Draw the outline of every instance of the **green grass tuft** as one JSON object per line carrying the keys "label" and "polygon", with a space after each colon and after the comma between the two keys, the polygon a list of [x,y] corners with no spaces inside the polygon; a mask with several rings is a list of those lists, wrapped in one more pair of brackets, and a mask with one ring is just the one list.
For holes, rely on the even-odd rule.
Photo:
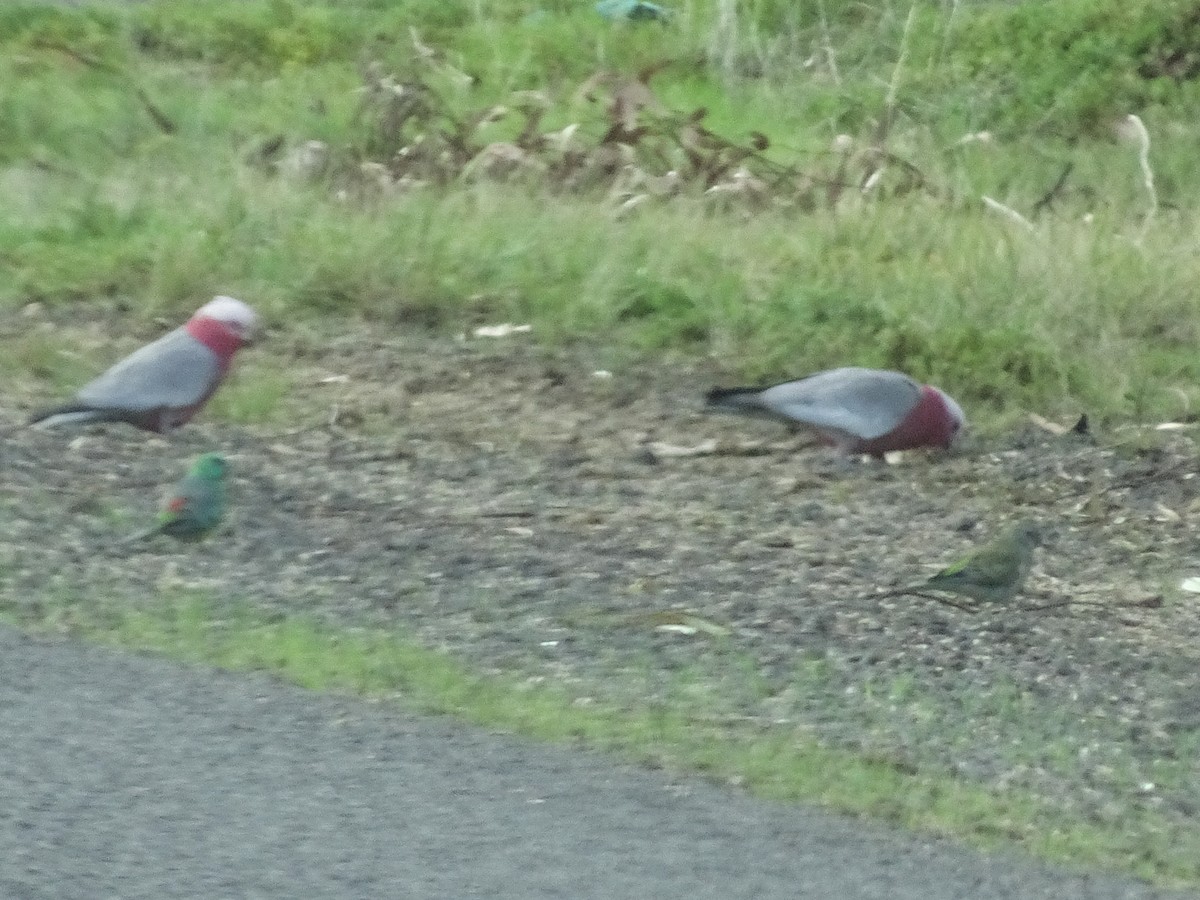
{"label": "green grass tuft", "polygon": [[256,360],[248,359],[244,366],[240,365],[238,374],[230,379],[213,398],[210,404],[210,414],[218,420],[247,424],[259,424],[279,421],[288,412],[284,400],[294,393],[294,382],[287,371],[255,364]]}

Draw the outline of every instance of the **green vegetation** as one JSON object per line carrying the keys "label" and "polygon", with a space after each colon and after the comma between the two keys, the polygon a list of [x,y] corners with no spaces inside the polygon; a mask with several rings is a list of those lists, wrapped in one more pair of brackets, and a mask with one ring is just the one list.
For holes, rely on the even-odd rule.
{"label": "green vegetation", "polygon": [[[1144,809],[1104,823],[1080,822],[1058,807],[1008,791],[998,795],[947,777],[915,773],[885,757],[858,757],[822,747],[800,731],[778,729],[768,733],[714,715],[713,697],[693,689],[698,682],[683,672],[667,701],[651,704],[628,699],[638,694],[638,684],[614,685],[611,697],[577,696],[566,688],[474,675],[445,654],[430,651],[391,631],[339,630],[303,617],[266,618],[249,607],[220,608],[199,591],[166,588],[155,604],[140,609],[61,596],[37,608],[7,609],[0,616],[17,625],[67,632],[95,640],[235,670],[267,671],[309,689],[346,691],[428,713],[449,714],[477,724],[555,741],[577,741],[652,765],[701,772],[714,779],[737,783],[766,798],[815,802],[842,812],[870,815],[923,830],[954,835],[986,848],[1016,840],[1045,858],[1083,867],[1124,869],[1165,884],[1200,882],[1200,836],[1177,828],[1165,817]],[[988,715],[1012,721],[1014,705],[1022,702],[1018,693],[988,701]],[[887,688],[880,702],[920,703],[901,683]]]}
{"label": "green vegetation", "polygon": [[[606,24],[585,0],[212,0],[153,0],[67,7],[6,3],[0,14],[0,372],[39,381],[38,394],[53,396],[100,370],[91,353],[44,325],[124,317],[103,358],[112,361],[217,292],[242,296],[265,314],[282,351],[251,355],[211,407],[217,420],[277,422],[300,385],[286,348],[295,336],[337,331],[339,320],[367,320],[381,331],[457,331],[480,322],[532,322],[537,340],[705,355],[744,378],[781,378],[845,363],[899,368],[946,387],[985,428],[1027,411],[1108,420],[1182,418],[1200,404],[1200,262],[1192,246],[1200,204],[1194,161],[1200,109],[1199,14],[1184,0],[919,3],[756,0],[683,3],[667,25]],[[1200,836],[1146,806],[1098,824],[1011,794],[996,795],[951,779],[820,748],[793,730],[766,735],[713,717],[714,697],[694,695],[685,673],[671,706],[638,704],[638,684],[619,685],[594,705],[563,692],[480,678],[395,636],[216,611],[200,598],[154,612],[66,599],[9,618],[235,668],[265,668],[309,687],[347,689],[552,739],[571,739],[745,783],[767,797],[799,797],[986,842],[1016,838],[1050,857],[1197,883]],[[998,687],[959,719],[997,718],[1013,732],[1014,765],[1069,770],[1076,748],[1025,726],[1037,717]],[[872,703],[911,705],[917,732],[938,717],[910,684],[869,685],[854,712],[869,722]],[[1161,782],[1192,777],[1177,759],[1152,775]],[[1139,115],[1151,142],[1143,166],[1139,132],[1126,116]]]}

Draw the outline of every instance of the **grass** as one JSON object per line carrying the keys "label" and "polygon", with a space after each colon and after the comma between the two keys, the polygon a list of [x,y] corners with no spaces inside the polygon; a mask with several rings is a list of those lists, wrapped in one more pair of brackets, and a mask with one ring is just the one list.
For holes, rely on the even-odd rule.
{"label": "grass", "polygon": [[225,421],[247,424],[255,424],[285,422],[287,410],[285,399],[294,392],[296,386],[286,370],[264,368],[260,363],[249,362],[212,400],[211,407],[214,416]]}
{"label": "grass", "polygon": [[[154,0],[69,7],[4,4],[0,21],[0,319],[38,303],[53,321],[114,315],[131,337],[180,319],[215,292],[245,297],[284,335],[338,329],[339,319],[368,319],[380,329],[449,331],[491,321],[531,322],[538,340],[709,356],[732,376],[775,379],[846,363],[900,368],[946,387],[978,423],[1000,427],[1027,409],[1065,417],[1086,409],[1094,423],[1184,418],[1200,405],[1200,317],[1197,303],[1200,185],[1193,176],[1200,107],[1196,76],[1171,54],[1200,28],[1185,2],[892,3],[682,2],[668,27],[609,26],[575,0],[443,0],[328,2],[313,0]],[[152,612],[68,603],[25,625],[63,625],[88,636],[234,668],[264,668],[312,688],[350,690],[549,739],[573,740],[747,784],[765,797],[801,798],[989,844],[1011,838],[1051,858],[1197,883],[1198,838],[1141,809],[1133,822],[1081,823],[1063,810],[816,746],[798,734],[746,734],[710,715],[719,698],[692,696],[684,682],[672,707],[639,705],[634,684],[621,704],[581,704],[567,692],[472,676],[451,660],[384,633],[333,631],[312,621],[225,617],[196,598]],[[356,166],[398,136],[381,114],[359,114],[367,63],[404,77],[419,69],[409,27],[438,55],[436,87],[456,115],[514,102],[513,91],[543,91],[546,129],[575,124],[595,142],[610,123],[601,104],[580,100],[578,86],[600,69],[631,73],[670,59],[650,83],[663,104],[683,115],[704,107],[706,127],[736,142],[759,130],[771,140],[765,157],[828,176],[840,134],[861,149],[876,142],[922,171],[930,187],[904,192],[894,165],[876,190],[860,190],[865,161],[835,201],[813,187],[811,203],[714,203],[697,187],[623,212],[606,184],[577,192],[549,183],[457,178],[411,190],[364,185]],[[48,330],[6,326],[0,334],[0,371],[37,378],[49,399],[120,354],[90,341],[84,352]],[[215,419],[253,423],[279,418],[285,396],[303,392],[290,360],[266,343],[212,403]],[[1133,111],[1147,123],[1158,204],[1153,216],[1135,148],[1112,125]],[[309,178],[288,175],[288,155],[310,139],[330,146],[333,168]],[[901,684],[877,686],[869,702],[923,704]],[[1014,729],[1014,740],[1043,747],[1048,766],[1072,751]],[[1019,721],[1001,692],[981,700],[981,713]],[[480,133],[489,140],[513,140],[515,115]],[[1029,227],[984,206],[985,194],[1020,214]],[[1038,207],[1069,163],[1065,188],[1039,213]],[[262,148],[281,138],[281,158],[264,164]]]}
{"label": "grass", "polygon": [[813,802],[833,810],[876,817],[928,832],[947,834],[987,849],[1016,841],[1038,856],[1078,867],[1129,871],[1164,884],[1200,884],[1200,838],[1145,810],[1105,823],[1078,822],[1060,808],[1009,790],[1000,795],[943,775],[912,772],[882,757],[858,756],[818,745],[801,732],[783,728],[764,733],[713,714],[714,698],[697,690],[684,672],[668,700],[652,705],[636,701],[636,685],[625,685],[625,700],[575,696],[568,688],[475,675],[447,654],[431,651],[392,631],[335,629],[305,617],[264,618],[250,607],[218,608],[200,591],[165,585],[157,603],[140,609],[64,596],[37,607],[3,611],[3,618],[22,627],[68,633],[93,640],[233,670],[264,671],[308,689],[340,691],[390,701],[423,713],[449,714],[469,722],[549,741],[574,742],[657,767],[699,772],[717,781],[738,783],[764,799]]}
{"label": "grass", "polygon": [[[0,76],[14,86],[3,101],[8,128],[1,136],[0,307],[115,302],[135,315],[178,317],[218,290],[246,296],[277,322],[338,315],[365,316],[391,327],[453,329],[488,318],[531,321],[544,341],[584,340],[713,355],[746,378],[782,377],[847,362],[899,368],[943,384],[983,423],[1021,409],[1066,414],[1085,408],[1097,420],[1167,417],[1200,400],[1194,285],[1200,264],[1180,236],[1196,229],[1197,190],[1190,177],[1195,101],[1189,80],[1170,91],[1153,78],[1144,85],[1160,102],[1125,91],[1147,121],[1162,209],[1149,221],[1136,148],[1093,126],[1102,113],[1083,103],[1053,131],[1037,131],[1021,110],[1039,95],[1016,96],[983,116],[932,102],[924,93],[962,80],[983,91],[995,61],[979,44],[1022,14],[1041,30],[1105,16],[1067,7],[1048,25],[1034,3],[958,11],[953,21],[921,5],[910,31],[903,67],[896,68],[906,17],[890,5],[843,14],[821,32],[840,43],[838,71],[796,75],[782,48],[801,44],[822,26],[767,2],[754,5],[740,35],[762,55],[756,74],[733,77],[705,48],[723,32],[692,6],[672,28],[607,27],[589,11],[548,6],[540,19],[513,3],[420,6],[403,16],[381,4],[277,3],[191,5],[166,2],[78,10],[8,9]],[[604,123],[602,113],[571,98],[580,81],[600,67],[633,68],[670,55],[675,61],[652,82],[665,103],[683,112],[704,105],[710,127],[733,138],[763,130],[778,157],[829,167],[829,143],[842,130],[869,141],[893,83],[900,103],[887,147],[922,168],[935,192],[841,198],[833,209],[716,208],[692,191],[620,218],[603,190],[564,195],[489,181],[387,195],[339,191],[336,182],[283,178],[252,163],[257,147],[277,135],[290,147],[318,138],[350,158],[369,147],[377,124],[355,117],[364,59],[410,71],[409,24],[454,66],[477,77],[473,87],[443,83],[450,107],[466,110],[506,101],[512,89],[543,88],[551,100],[547,121]],[[1049,213],[1035,218],[1033,206],[1070,162],[1068,188]],[[1034,221],[1030,232],[983,206],[986,193]],[[139,87],[176,130],[165,135],[137,94]],[[960,146],[957,138],[982,126],[1004,137]]]}

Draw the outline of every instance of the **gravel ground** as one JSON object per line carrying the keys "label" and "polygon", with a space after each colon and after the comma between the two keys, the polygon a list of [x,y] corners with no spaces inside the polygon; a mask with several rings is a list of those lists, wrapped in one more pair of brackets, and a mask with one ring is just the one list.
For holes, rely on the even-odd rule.
{"label": "gravel ground", "polygon": [[[13,428],[2,445],[0,596],[15,612],[36,617],[52,606],[97,596],[150,605],[180,589],[201,590],[219,602],[250,601],[268,613],[305,612],[337,624],[400,625],[428,645],[447,648],[479,670],[556,681],[585,696],[671,701],[683,680],[706,697],[713,715],[792,730],[914,770],[955,773],[999,790],[1020,787],[1084,817],[1115,824],[1133,808],[1152,809],[1190,830],[1200,810],[1200,603],[1177,586],[1198,567],[1194,516],[1200,508],[1195,448],[1187,431],[1126,430],[1087,440],[1024,426],[998,439],[980,438],[951,458],[910,453],[897,464],[842,466],[772,423],[705,415],[698,402],[706,387],[725,380],[712,364],[673,360],[651,364],[583,348],[539,351],[521,334],[502,339],[395,338],[348,326],[337,338],[291,330],[246,353],[234,395],[273,366],[292,382],[276,425],[230,426],[208,414],[166,442],[117,426],[73,434]],[[1076,608],[1039,613],[997,607],[970,614],[915,598],[879,599],[881,589],[924,577],[1017,514],[1051,526],[1031,582],[1028,603],[1074,600]],[[226,533],[195,548],[154,542],[132,552],[116,544],[150,515],[161,487],[175,480],[195,452],[223,449],[233,462],[234,509]],[[125,348],[118,323],[54,322],[57,338],[111,360]],[[13,407],[0,411],[0,428],[18,425],[31,407],[50,398],[48,385],[28,378],[13,387]],[[656,456],[653,441],[691,448],[712,438],[719,452],[694,456]]]}
{"label": "gravel ground", "polygon": [[0,628],[0,726],[5,736],[0,773],[0,895],[16,898],[330,897],[663,898],[947,898],[1143,898],[1176,896],[1121,879],[1071,876],[1008,854],[991,857],[858,822],[752,800],[735,792],[622,767],[600,758],[401,714],[393,709],[313,694],[259,678],[234,676],[70,643],[37,640]]}

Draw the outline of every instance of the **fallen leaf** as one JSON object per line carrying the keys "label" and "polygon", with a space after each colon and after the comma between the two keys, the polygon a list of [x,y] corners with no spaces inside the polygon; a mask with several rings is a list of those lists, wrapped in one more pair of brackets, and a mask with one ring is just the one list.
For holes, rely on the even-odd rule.
{"label": "fallen leaf", "polygon": [[532,330],[532,326],[528,324],[516,325],[509,323],[503,323],[498,325],[488,326],[481,326],[474,329],[472,333],[474,337],[490,337],[495,338],[507,336],[511,334],[529,332]]}
{"label": "fallen leaf", "polygon": [[674,624],[668,623],[656,627],[655,630],[660,632],[675,633],[690,636],[697,634],[697,629],[692,626],[680,624]]}
{"label": "fallen leaf", "polygon": [[730,629],[686,610],[672,609],[636,617],[653,627],[658,631],[662,631],[692,635],[700,633],[715,637],[725,637],[731,633]]}
{"label": "fallen leaf", "polygon": [[695,446],[679,446],[657,441],[648,444],[647,448],[652,455],[657,458],[675,458],[705,455],[711,455],[717,452],[718,442],[714,439],[708,439]]}

